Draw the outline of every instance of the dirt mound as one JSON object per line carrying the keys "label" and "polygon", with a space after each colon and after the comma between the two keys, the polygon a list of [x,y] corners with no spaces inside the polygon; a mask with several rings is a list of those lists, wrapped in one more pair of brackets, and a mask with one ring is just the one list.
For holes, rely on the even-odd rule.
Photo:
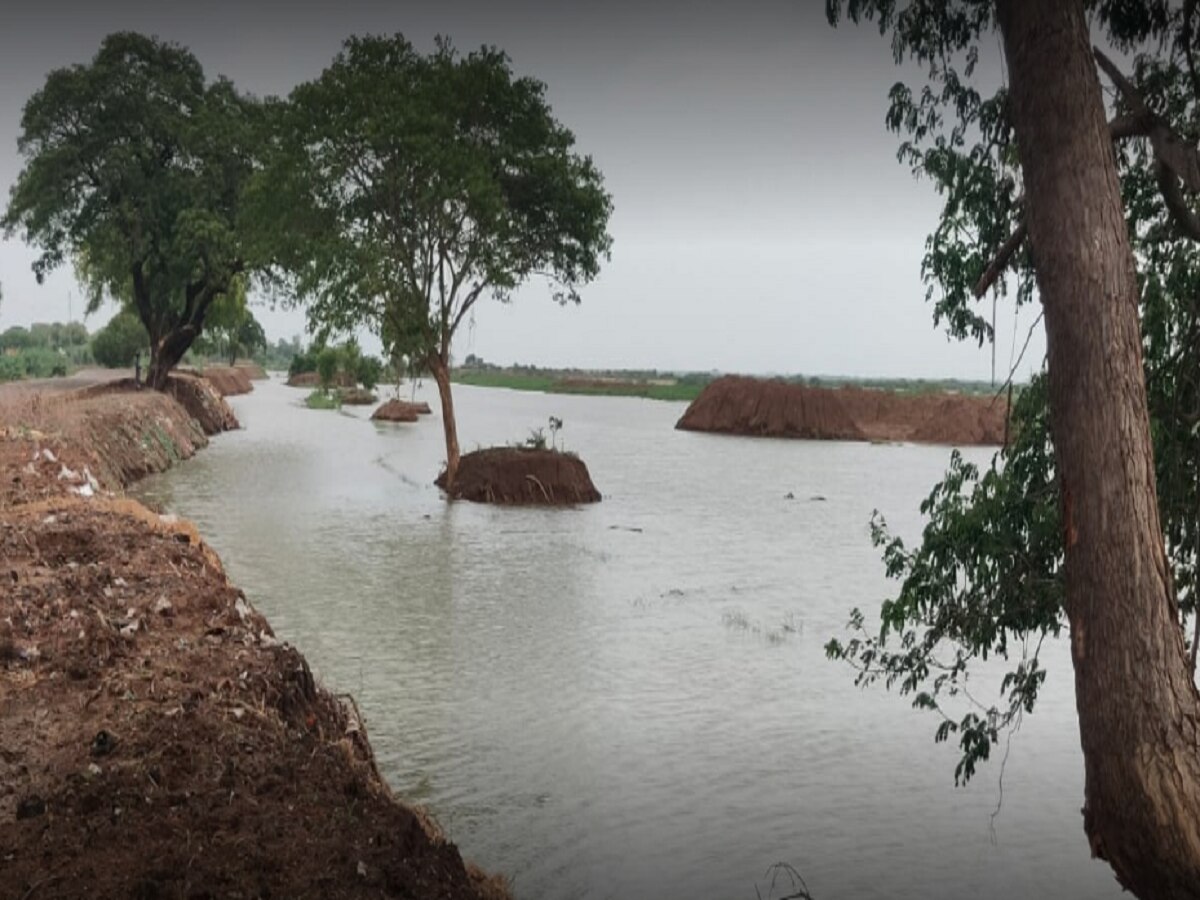
{"label": "dirt mound", "polygon": [[[553,451],[510,447],[497,447],[472,452],[461,457],[459,469],[451,498],[500,504],[527,505],[569,505],[599,501],[602,497],[592,482],[587,468],[583,461],[572,454]],[[445,490],[445,472],[434,483]]]}
{"label": "dirt mound", "polygon": [[10,413],[11,423],[0,436],[0,508],[64,494],[90,495],[98,491],[119,491],[131,482],[150,473],[164,471],[176,462],[190,457],[209,440],[200,425],[171,395],[149,390],[136,390],[131,381],[109,384],[35,404],[21,413]]}
{"label": "dirt mound", "polygon": [[675,426],[680,429],[749,435],[844,440],[902,441],[954,445],[1001,444],[1005,437],[1006,402],[987,396],[939,393],[911,394],[850,387],[829,389],[728,375],[709,384]]}
{"label": "dirt mound", "polygon": [[1006,436],[1007,403],[1001,399],[960,395],[943,395],[930,399],[925,417],[914,430],[910,440],[917,442],[966,445],[1002,445]]}
{"label": "dirt mound", "polygon": [[377,396],[371,392],[361,387],[351,387],[341,389],[337,392],[342,404],[349,405],[370,405],[377,402]]}
{"label": "dirt mound", "polygon": [[180,373],[171,376],[168,381],[167,392],[178,401],[199,424],[206,434],[211,435],[238,429],[240,426],[232,410],[213,386],[211,382],[206,379]]}
{"label": "dirt mound", "polygon": [[219,366],[206,366],[203,370],[183,373],[197,375],[209,381],[223,397],[238,395],[248,393],[253,390],[249,373],[241,367]]}
{"label": "dirt mound", "polygon": [[391,399],[382,404],[371,416],[371,420],[397,422],[416,422],[419,416],[431,414],[431,410],[427,402],[411,403],[397,399]]}
{"label": "dirt mound", "polygon": [[[289,376],[286,382],[287,386],[314,388],[320,386],[320,378],[317,372],[307,372]],[[333,379],[331,383],[333,387],[354,387],[356,383],[352,376],[339,372]]]}
{"label": "dirt mound", "polygon": [[281,643],[190,532],[160,523],[153,514],[127,515],[118,508],[75,500],[18,511],[0,519],[0,557],[5,560],[5,589],[0,596],[0,696],[0,845],[3,849],[5,897],[76,898],[84,885],[96,897],[498,897],[502,890],[465,866],[456,848],[439,835],[421,814],[396,802],[377,771],[364,724],[353,706],[318,686],[300,653]]}
{"label": "dirt mound", "polygon": [[865,440],[865,436],[859,426],[843,407],[840,399],[834,392],[787,383],[777,380],[763,380],[739,376],[725,376],[709,384],[685,412],[675,427],[683,430],[706,431],[758,436],[843,440]]}
{"label": "dirt mound", "polygon": [[252,362],[238,362],[234,367],[241,371],[251,380],[265,380],[269,378],[268,374],[262,366]]}

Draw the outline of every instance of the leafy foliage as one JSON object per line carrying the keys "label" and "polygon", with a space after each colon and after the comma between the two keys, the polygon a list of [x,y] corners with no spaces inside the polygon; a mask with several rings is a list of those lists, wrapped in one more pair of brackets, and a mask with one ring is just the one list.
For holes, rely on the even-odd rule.
{"label": "leafy foliage", "polygon": [[[274,160],[253,191],[260,233],[285,234],[284,242],[272,248],[275,270],[308,305],[309,320],[320,334],[352,332],[365,323],[379,336],[396,369],[429,367],[448,393],[451,339],[481,296],[507,301],[517,287],[534,277],[546,277],[558,302],[579,302],[578,286],[595,276],[612,243],[606,231],[611,205],[593,161],[574,152],[574,136],[552,117],[542,82],[513,75],[507,55],[489,46],[461,56],[445,38],[424,56],[400,35],[392,37],[352,37],[320,78],[294,89],[287,103],[271,109],[280,126]],[[455,468],[457,452],[453,418],[447,417],[448,472]]]}
{"label": "leafy foliage", "polygon": [[[947,474],[920,507],[928,521],[918,545],[910,550],[876,515],[871,533],[900,592],[880,608],[877,628],[860,609],[851,612],[849,640],[830,640],[826,653],[855,665],[859,684],[881,682],[941,716],[935,739],[957,738],[962,752],[955,780],[969,780],[1004,731],[1033,709],[1046,674],[1037,661],[1041,642],[1064,628],[1063,547],[1043,375],[1021,394],[1011,413],[1012,441],[982,470],[953,454]],[[891,89],[887,126],[902,138],[898,158],[945,197],[940,223],[927,241],[922,267],[936,321],[961,340],[994,341],[991,323],[975,304],[989,288],[1022,304],[1034,299],[1033,261],[1022,240],[1022,183],[1002,84],[986,93],[976,78],[982,40],[994,26],[991,0],[902,5],[888,0],[828,0],[830,21],[873,19],[891,38],[896,61],[913,59],[924,65],[928,82],[918,89],[899,83]],[[1129,120],[1130,106],[1124,99],[1113,102],[1113,130],[1127,219],[1139,268],[1145,363],[1161,519],[1183,613],[1196,611],[1200,492],[1200,257],[1163,184],[1163,165],[1143,121]],[[1192,58],[1193,4],[1106,2],[1090,3],[1098,31],[1112,48],[1133,57],[1133,82],[1146,107],[1193,143],[1200,132],[1200,84]],[[980,703],[967,688],[972,663],[994,655],[1013,663],[1000,682],[1000,703]]]}
{"label": "leafy foliage", "polygon": [[248,266],[239,220],[242,189],[254,166],[253,149],[260,139],[258,105],[238,93],[227,79],[207,83],[200,65],[185,48],[132,33],[117,33],[106,37],[92,63],[54,70],[24,108],[18,147],[26,163],[12,190],[3,224],[8,235],[19,230],[42,250],[33,267],[38,279],[70,259],[89,291],[91,312],[110,294],[136,312],[150,337],[153,379],[163,378],[202,330],[209,307]]}
{"label": "leafy foliage", "polygon": [[140,318],[128,311],[121,311],[92,337],[92,353],[95,360],[100,365],[112,368],[127,367],[133,365],[135,356],[139,353],[147,353],[149,346],[149,338]]}

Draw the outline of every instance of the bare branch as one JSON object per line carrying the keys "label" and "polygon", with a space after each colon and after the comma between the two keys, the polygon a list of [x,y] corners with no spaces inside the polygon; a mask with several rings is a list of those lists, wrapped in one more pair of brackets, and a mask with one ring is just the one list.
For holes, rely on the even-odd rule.
{"label": "bare branch", "polygon": [[974,295],[976,299],[982,298],[991,288],[1008,267],[1014,256],[1023,244],[1027,235],[1027,225],[1023,216],[1017,227],[1013,232],[1003,243],[977,283],[974,289]]}
{"label": "bare branch", "polygon": [[1200,241],[1200,218],[1188,202],[1173,171],[1159,159],[1155,160],[1155,173],[1158,187],[1172,219],[1184,235],[1196,241]]}

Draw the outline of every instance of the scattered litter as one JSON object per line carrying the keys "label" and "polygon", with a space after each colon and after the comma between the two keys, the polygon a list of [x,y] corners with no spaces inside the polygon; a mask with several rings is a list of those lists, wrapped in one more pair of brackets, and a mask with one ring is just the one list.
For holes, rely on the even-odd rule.
{"label": "scattered litter", "polygon": [[175,514],[168,513],[166,514],[160,514],[159,518],[162,523],[170,525],[178,523],[179,517]]}
{"label": "scattered litter", "polygon": [[127,587],[127,582],[123,578],[118,577],[113,580],[113,585],[117,587]]}
{"label": "scattered litter", "polygon": [[120,628],[120,632],[121,636],[127,639],[132,639],[136,634],[140,626],[140,620],[134,620]]}
{"label": "scattered litter", "polygon": [[82,477],[78,473],[62,464],[61,470],[58,476],[58,480],[65,480],[75,482],[79,481]]}
{"label": "scattered litter", "polygon": [[275,638],[264,630],[259,633],[259,640],[261,645],[266,648],[272,648],[278,646],[280,642]]}
{"label": "scattered litter", "polygon": [[95,491],[90,483],[85,483],[73,488],[73,491],[79,495],[86,498],[90,498],[95,495]]}
{"label": "scattered litter", "polygon": [[154,612],[160,616],[171,617],[174,613],[172,603],[164,596],[159,597],[153,608]]}
{"label": "scattered litter", "polygon": [[95,763],[90,763],[87,768],[88,773],[93,777],[98,776],[102,774],[102,770],[100,766]]}
{"label": "scattered litter", "polygon": [[243,597],[239,596],[235,604],[234,608],[240,619],[244,622],[246,618],[252,611],[251,609]]}
{"label": "scattered litter", "polygon": [[361,859],[357,864],[357,873],[360,877],[365,878],[367,877],[368,871],[366,864]]}
{"label": "scattered litter", "polygon": [[[55,463],[59,461],[56,456],[49,448],[46,448],[41,451],[42,458],[51,463]],[[35,454],[35,460],[38,458]]]}

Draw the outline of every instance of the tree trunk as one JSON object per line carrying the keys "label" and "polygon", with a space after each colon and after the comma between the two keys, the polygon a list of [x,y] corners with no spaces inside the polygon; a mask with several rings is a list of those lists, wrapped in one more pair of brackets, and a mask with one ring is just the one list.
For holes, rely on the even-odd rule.
{"label": "tree trunk", "polygon": [[448,363],[438,354],[432,353],[429,358],[428,363],[437,385],[441,402],[443,423],[446,445],[447,461],[445,491],[451,496],[459,465],[460,454],[452,396]]}
{"label": "tree trunk", "polygon": [[160,391],[165,389],[169,374],[181,360],[194,341],[197,331],[189,325],[182,328],[173,330],[157,340],[151,339],[151,355],[146,377],[147,386]]}
{"label": "tree trunk", "polygon": [[1082,0],[999,0],[997,10],[1010,75],[1011,109],[1025,183],[1028,225],[1047,331],[1051,420],[1064,530],[1066,597],[1086,779],[1084,825],[1094,855],[1109,862],[1122,885],[1141,898],[1200,898],[1200,702],[1190,673],[1158,512],[1138,319],[1138,290],[1114,160]]}

